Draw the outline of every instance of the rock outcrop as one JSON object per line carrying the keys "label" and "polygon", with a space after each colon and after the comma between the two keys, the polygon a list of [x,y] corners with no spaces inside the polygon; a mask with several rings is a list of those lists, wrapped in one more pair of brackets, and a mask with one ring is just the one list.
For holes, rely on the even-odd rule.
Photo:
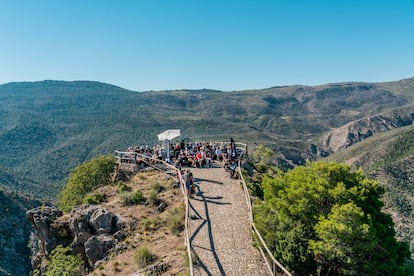
{"label": "rock outcrop", "polygon": [[118,241],[111,236],[107,235],[99,235],[97,236],[92,236],[86,241],[84,245],[86,257],[88,258],[88,261],[91,266],[94,267],[96,262],[100,260],[104,257],[106,257],[110,249],[112,249],[117,242]]}
{"label": "rock outcrop", "polygon": [[390,118],[378,115],[360,119],[349,123],[343,126],[329,132],[322,137],[317,144],[311,146],[311,153],[324,157],[338,151],[346,148],[375,134],[401,127],[412,122],[403,121],[397,118]]}
{"label": "rock outcrop", "polygon": [[43,206],[27,211],[26,213],[27,221],[32,222],[35,230],[35,234],[38,238],[38,246],[39,252],[43,252],[45,256],[48,256],[53,249],[57,246],[57,234],[55,230],[52,226],[53,222],[58,218],[56,217],[62,216],[62,212],[53,207],[47,207]]}
{"label": "rock outcrop", "polygon": [[34,225],[34,234],[37,244],[37,250],[32,259],[32,264],[33,268],[39,267],[41,271],[45,271],[45,261],[50,255],[53,249],[59,245],[71,247],[73,254],[80,254],[84,260],[85,265],[84,270],[87,271],[96,267],[96,263],[106,258],[110,252],[125,237],[124,229],[125,223],[123,219],[117,215],[105,209],[95,205],[82,205],[74,207],[69,215],[63,215],[60,211],[53,207],[41,207],[30,210],[26,213],[27,219]]}

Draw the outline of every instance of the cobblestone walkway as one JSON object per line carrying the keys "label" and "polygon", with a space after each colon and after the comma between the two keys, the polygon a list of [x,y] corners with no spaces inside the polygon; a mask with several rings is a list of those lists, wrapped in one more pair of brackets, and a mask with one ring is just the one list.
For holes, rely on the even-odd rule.
{"label": "cobblestone walkway", "polygon": [[247,206],[241,185],[239,180],[229,178],[229,174],[225,172],[223,168],[209,168],[207,169],[192,169],[193,174],[198,193],[190,201],[190,214],[193,218],[190,223],[190,243],[198,258],[198,263],[195,267],[195,275],[235,275],[239,276],[250,275],[269,275],[265,265],[257,249],[253,247]]}

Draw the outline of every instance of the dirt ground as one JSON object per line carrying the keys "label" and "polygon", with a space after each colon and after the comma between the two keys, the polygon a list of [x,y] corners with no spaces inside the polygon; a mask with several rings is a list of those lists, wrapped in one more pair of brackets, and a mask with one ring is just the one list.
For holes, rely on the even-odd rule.
{"label": "dirt ground", "polygon": [[[88,275],[145,275],[145,271],[134,263],[134,254],[138,248],[144,246],[149,249],[153,256],[152,260],[149,265],[152,265],[161,263],[166,264],[167,270],[157,275],[188,275],[186,251],[184,240],[184,232],[171,230],[170,223],[173,213],[184,209],[184,202],[181,190],[172,186],[176,179],[155,171],[150,172],[141,172],[134,176],[129,181],[123,182],[132,190],[122,192],[119,184],[116,184],[99,188],[94,192],[100,192],[106,195],[106,202],[102,203],[101,205],[114,213],[123,217],[128,223],[127,237],[122,243],[124,249],[116,255],[110,256],[108,261],[104,262],[91,273]],[[125,205],[125,197],[139,190],[143,193],[145,204],[129,205]],[[161,212],[156,209],[162,202],[166,204],[166,208]],[[185,223],[183,219],[180,223]]]}

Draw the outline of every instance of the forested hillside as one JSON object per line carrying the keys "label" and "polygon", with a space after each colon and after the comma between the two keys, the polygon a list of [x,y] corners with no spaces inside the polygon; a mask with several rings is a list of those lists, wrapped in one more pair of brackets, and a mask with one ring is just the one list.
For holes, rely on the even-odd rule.
{"label": "forested hillside", "polygon": [[26,219],[26,211],[31,208],[38,206],[40,202],[32,197],[14,191],[10,191],[0,187],[0,275],[27,275],[31,269],[29,258],[31,254],[29,246],[29,238],[32,228],[30,224]]}
{"label": "forested hillside", "polygon": [[[66,82],[60,81],[25,82],[0,85],[0,186],[34,195],[39,199],[45,197],[54,200],[66,182],[72,169],[96,156],[113,153],[115,149],[124,149],[129,146],[158,143],[156,134],[170,128],[181,128],[182,137],[194,140],[228,140],[231,136],[237,141],[248,142],[250,150],[261,143],[276,152],[270,161],[285,170],[317,158],[324,152],[324,156],[334,153],[333,158],[363,167],[369,177],[377,180],[386,187],[385,200],[387,211],[393,215],[399,237],[412,243],[414,218],[412,207],[414,203],[412,195],[414,135],[410,128],[414,117],[414,78],[391,83],[346,83],[317,86],[290,86],[256,90],[226,92],[210,90],[182,90],[135,92],[107,84],[85,81]],[[16,204],[24,199],[15,192],[2,193],[3,220],[13,219],[24,239],[15,248],[20,248],[28,239],[27,225],[21,221],[26,205]],[[2,244],[14,243],[15,239],[7,234]],[[11,234],[9,224],[0,231]],[[27,251],[22,249],[20,259],[25,258]],[[13,252],[11,258],[4,258],[5,264],[14,258]],[[8,205],[17,212],[10,215]],[[382,122],[374,127],[373,122]],[[3,271],[9,271],[1,264]]]}
{"label": "forested hillside", "polygon": [[132,145],[157,143],[156,134],[168,128],[180,128],[184,137],[195,139],[227,139],[231,136],[236,139],[270,146],[277,154],[275,162],[286,169],[313,158],[311,146],[325,132],[354,120],[380,113],[390,117],[410,118],[413,95],[414,79],[397,82],[380,84],[358,83],[346,83],[311,87],[301,86],[274,87],[269,89],[228,92],[205,90],[186,90],[135,92],[107,84],[85,81],[68,82],[56,81],[13,83],[0,85],[0,166],[13,170],[21,178],[28,179],[39,188],[33,188],[37,194],[55,197],[73,167],[95,156],[110,153],[114,150]]}
{"label": "forested hillside", "polygon": [[411,243],[411,248],[414,248],[414,243],[412,238],[414,235],[414,199],[413,195],[414,189],[414,172],[413,168],[414,160],[414,128],[410,126],[372,137],[345,150],[337,153],[329,157],[330,160],[347,163],[355,168],[362,167],[367,175],[385,185],[385,191],[384,200],[386,211],[392,215],[396,224],[397,236],[401,239]]}

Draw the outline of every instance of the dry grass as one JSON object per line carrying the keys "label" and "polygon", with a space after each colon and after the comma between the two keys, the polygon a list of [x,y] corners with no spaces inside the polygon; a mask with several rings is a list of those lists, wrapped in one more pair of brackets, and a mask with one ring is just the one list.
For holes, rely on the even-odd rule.
{"label": "dry grass", "polygon": [[173,179],[167,179],[164,174],[157,172],[147,172],[138,174],[125,184],[132,189],[127,193],[134,193],[140,190],[146,199],[162,201],[168,205],[165,211],[159,214],[155,211],[156,207],[154,204],[123,206],[122,201],[122,194],[119,190],[119,184],[115,185],[102,187],[96,190],[106,195],[106,202],[102,206],[115,213],[120,215],[130,222],[130,228],[128,232],[127,237],[123,242],[127,249],[117,255],[111,256],[110,260],[105,262],[89,275],[132,275],[137,271],[137,267],[134,263],[134,255],[139,247],[145,246],[152,254],[157,262],[160,261],[167,263],[170,267],[163,275],[186,275],[184,237],[182,232],[174,231],[172,233],[168,227],[168,218],[172,213],[176,213],[181,207],[183,203],[183,199],[180,190],[172,188]]}

